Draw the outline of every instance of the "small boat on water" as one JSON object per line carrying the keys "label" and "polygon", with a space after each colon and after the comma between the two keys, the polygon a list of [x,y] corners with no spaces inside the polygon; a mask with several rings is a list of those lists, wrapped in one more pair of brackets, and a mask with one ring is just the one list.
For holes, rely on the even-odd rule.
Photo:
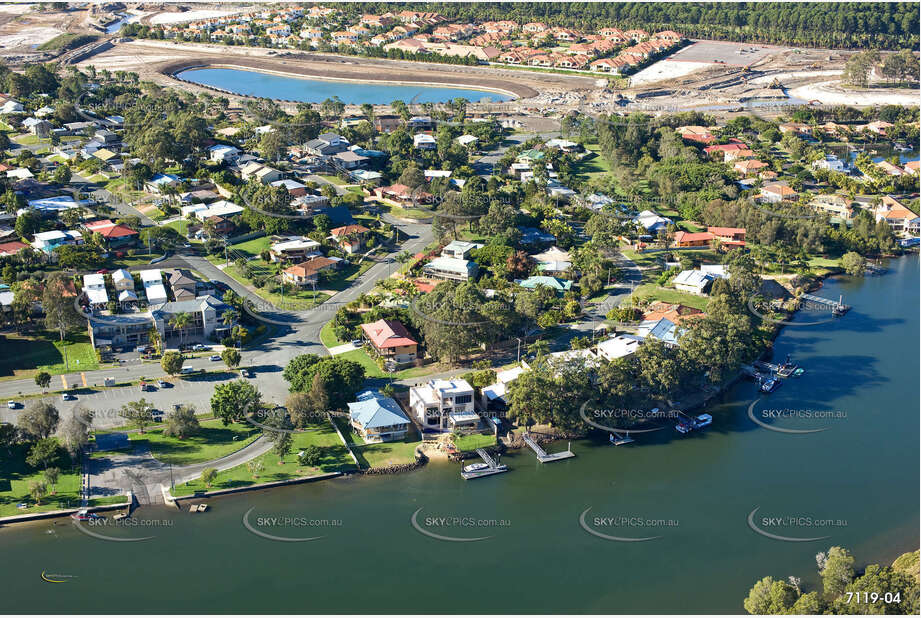
{"label": "small boat on water", "polygon": [[82,509],[70,515],[71,518],[77,521],[85,521],[105,519],[105,517],[99,514],[87,511],[89,509]]}
{"label": "small boat on water", "polygon": [[792,375],[794,377],[798,377],[802,375],[805,371],[806,370],[800,367],[799,367],[794,370],[794,371]]}
{"label": "small boat on water", "polygon": [[701,429],[712,424],[712,416],[709,414],[702,414],[694,418],[689,418],[688,420],[682,421],[676,424],[676,430],[682,434],[686,434],[696,429]]}
{"label": "small boat on water", "polygon": [[777,378],[772,377],[762,382],[760,386],[760,391],[764,393],[771,393],[775,391],[781,384],[781,380]]}
{"label": "small boat on water", "polygon": [[481,462],[472,464],[463,467],[463,471],[466,473],[477,472],[488,469],[490,466],[486,463]]}
{"label": "small boat on water", "polygon": [[119,513],[115,515],[114,514],[113,519],[116,521],[118,521],[126,519],[129,517],[129,513]]}

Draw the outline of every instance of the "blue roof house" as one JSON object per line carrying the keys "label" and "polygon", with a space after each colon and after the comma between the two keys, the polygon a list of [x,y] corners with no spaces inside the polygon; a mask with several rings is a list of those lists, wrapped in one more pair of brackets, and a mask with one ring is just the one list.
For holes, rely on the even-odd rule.
{"label": "blue roof house", "polygon": [[410,421],[395,400],[385,396],[379,392],[369,390],[358,394],[357,401],[348,404],[351,425],[367,443],[377,443],[403,440],[408,430]]}

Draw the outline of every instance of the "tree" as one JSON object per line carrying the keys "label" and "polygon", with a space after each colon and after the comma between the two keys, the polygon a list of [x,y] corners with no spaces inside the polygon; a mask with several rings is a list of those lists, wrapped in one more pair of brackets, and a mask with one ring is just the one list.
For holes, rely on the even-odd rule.
{"label": "tree", "polygon": [[308,445],[298,457],[299,465],[318,466],[321,462],[323,458],[323,451],[318,445]]}
{"label": "tree", "polygon": [[47,487],[45,483],[40,481],[34,481],[30,483],[29,491],[32,498],[36,501],[36,505],[40,505],[42,500],[47,494]]}
{"label": "tree", "polygon": [[178,333],[180,346],[182,345],[183,334],[185,329],[192,323],[193,319],[192,314],[185,312],[179,312],[170,318],[169,323],[173,330]]}
{"label": "tree", "polygon": [[759,581],[753,586],[743,604],[746,611],[750,614],[758,615],[773,614],[787,614],[797,599],[798,591],[791,584],[776,580],[769,576]]}
{"label": "tree", "polygon": [[138,401],[130,402],[122,406],[120,412],[120,416],[138,428],[140,434],[143,434],[145,428],[154,422],[152,411],[152,405],[143,398]]}
{"label": "tree", "polygon": [[204,482],[206,486],[210,488],[217,476],[217,471],[214,467],[210,467],[203,470],[201,474],[201,478],[202,482]]}
{"label": "tree", "polygon": [[38,439],[43,439],[47,438],[54,433],[57,428],[60,418],[59,413],[56,407],[48,402],[40,401],[35,401],[19,416],[18,425],[25,433]]}
{"label": "tree", "polygon": [[45,390],[49,387],[51,380],[51,376],[48,372],[40,371],[35,376],[35,381],[36,385]]}
{"label": "tree", "polygon": [[166,420],[166,427],[163,432],[163,435],[183,439],[198,434],[200,430],[200,424],[196,416],[194,407],[190,406],[181,406],[169,414]]}
{"label": "tree", "polygon": [[241,359],[241,355],[239,351],[235,349],[231,348],[226,348],[221,354],[221,358],[229,368],[235,368],[240,365]]}
{"label": "tree", "polygon": [[866,269],[866,260],[863,256],[856,252],[850,251],[843,256],[840,261],[841,266],[847,274],[854,276],[863,276]]}
{"label": "tree", "polygon": [[279,456],[279,465],[283,464],[284,457],[289,454],[293,444],[293,438],[289,432],[285,431],[286,432],[278,432],[276,437],[275,437],[272,449],[275,454]]}
{"label": "tree", "polygon": [[216,385],[211,401],[211,409],[214,416],[220,418],[225,426],[233,422],[243,422],[248,411],[255,411],[261,400],[261,395],[255,386],[244,379]]}
{"label": "tree", "polygon": [[64,445],[73,459],[76,459],[78,454],[86,447],[89,441],[89,433],[94,417],[94,412],[78,405],[72,412],[71,416],[64,421],[61,427],[61,435]]}
{"label": "tree", "polygon": [[835,546],[830,548],[820,573],[822,579],[824,592],[827,599],[833,599],[841,595],[854,578],[854,567],[855,559],[846,549]]}
{"label": "tree", "polygon": [[32,446],[26,459],[26,463],[32,467],[46,469],[53,463],[59,460],[61,454],[60,447],[56,439],[52,438],[44,438],[35,442]]}
{"label": "tree", "polygon": [[180,374],[184,363],[183,357],[179,352],[171,351],[163,354],[161,358],[161,367],[166,373],[172,376]]}
{"label": "tree", "polygon": [[67,279],[63,273],[53,273],[46,279],[42,296],[42,308],[45,314],[45,326],[50,330],[59,332],[59,340],[63,342],[68,331],[81,327],[85,327],[85,319],[75,310],[73,297],[68,291]]}
{"label": "tree", "polygon": [[67,165],[61,165],[54,171],[53,178],[54,182],[61,185],[65,185],[70,182],[72,175],[71,168]]}
{"label": "tree", "polygon": [[247,467],[250,473],[254,479],[257,478],[259,473],[263,470],[264,466],[263,460],[260,458],[251,460],[247,463]]}
{"label": "tree", "polygon": [[55,486],[59,478],[60,474],[60,469],[56,467],[48,467],[43,472],[43,477],[46,482],[51,486],[51,494],[54,495],[55,493]]}

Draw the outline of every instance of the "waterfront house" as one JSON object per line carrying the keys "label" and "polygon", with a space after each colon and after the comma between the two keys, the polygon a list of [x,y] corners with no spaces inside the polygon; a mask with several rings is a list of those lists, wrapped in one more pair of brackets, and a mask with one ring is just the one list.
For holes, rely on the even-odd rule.
{"label": "waterfront house", "polygon": [[852,207],[850,201],[841,195],[835,194],[823,194],[815,196],[809,204],[813,208],[820,212],[826,212],[842,219],[847,220],[852,217]]}
{"label": "waterfront house", "polygon": [[479,424],[479,416],[475,413],[474,390],[466,380],[460,379],[445,380],[436,378],[421,386],[410,387],[410,412],[422,426],[423,430],[436,431],[447,431],[463,427],[474,428]]}
{"label": "waterfront house", "polygon": [[666,318],[655,320],[642,321],[638,328],[638,335],[644,339],[648,338],[652,338],[660,340],[668,346],[677,346],[679,337],[682,333],[674,322]]}
{"label": "waterfront house", "polygon": [[357,395],[357,401],[348,403],[350,424],[366,443],[379,443],[404,440],[411,422],[393,398],[387,397],[377,391],[368,390]]}
{"label": "waterfront house", "polygon": [[382,319],[375,322],[360,325],[365,337],[370,343],[377,355],[382,358],[392,361],[398,366],[412,363],[416,360],[418,344],[412,337],[403,324],[399,321]]}

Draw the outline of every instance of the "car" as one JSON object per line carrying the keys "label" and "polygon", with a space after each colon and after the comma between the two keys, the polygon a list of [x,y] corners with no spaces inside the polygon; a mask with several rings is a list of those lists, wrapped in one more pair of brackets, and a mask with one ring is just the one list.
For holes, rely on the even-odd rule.
{"label": "car", "polygon": [[96,274],[102,274],[104,275],[109,273],[109,270],[104,268],[99,270],[98,271],[97,269]]}
{"label": "car", "polygon": [[181,368],[181,374],[186,375],[193,374],[197,372],[198,370],[190,366],[185,366]]}
{"label": "car", "polygon": [[172,386],[171,383],[164,380],[158,380],[156,385],[160,388],[168,388]]}
{"label": "car", "polygon": [[253,374],[251,370],[247,369],[241,369],[240,371],[240,375],[245,378],[249,378],[253,377]]}
{"label": "car", "polygon": [[206,345],[202,344],[196,344],[192,346],[192,351],[206,351],[210,350],[210,347]]}
{"label": "car", "polygon": [[209,360],[212,361],[219,361],[221,360],[221,356],[218,354],[213,354],[209,356]]}
{"label": "car", "polygon": [[363,340],[359,339],[355,339],[351,341],[351,344],[355,347],[362,347],[364,343]]}
{"label": "car", "polygon": [[7,402],[7,407],[10,409],[16,409],[20,406],[19,405],[16,401],[11,400]]}
{"label": "car", "polygon": [[69,401],[76,400],[76,396],[73,395],[69,393],[63,393],[62,396],[62,401]]}

